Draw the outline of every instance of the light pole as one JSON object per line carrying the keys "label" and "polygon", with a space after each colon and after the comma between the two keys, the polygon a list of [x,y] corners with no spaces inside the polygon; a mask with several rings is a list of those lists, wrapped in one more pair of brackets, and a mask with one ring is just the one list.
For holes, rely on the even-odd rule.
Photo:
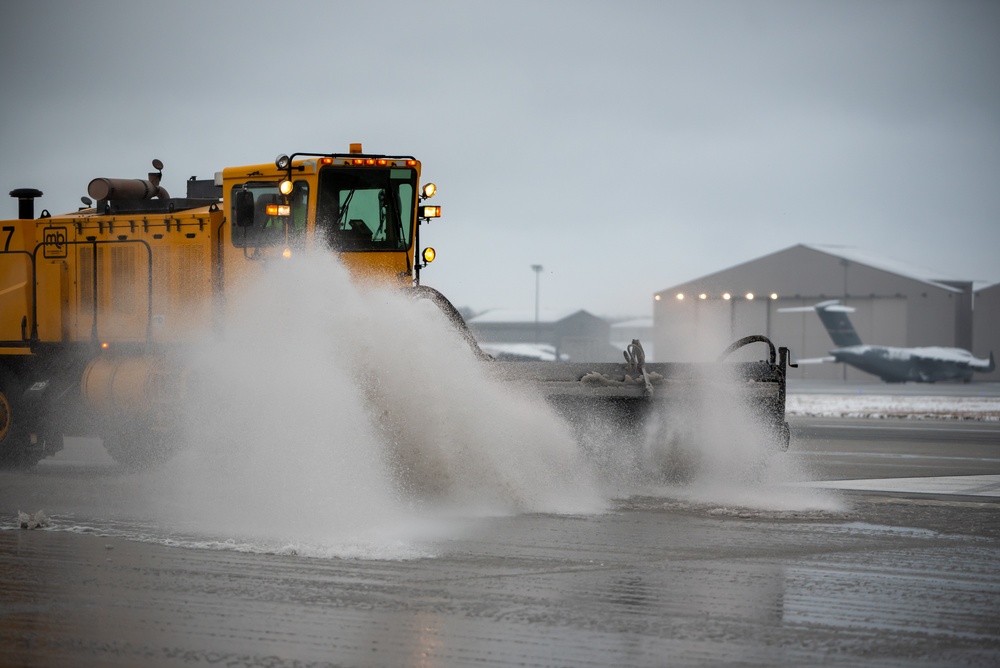
{"label": "light pole", "polygon": [[536,273],[535,308],[535,312],[534,335],[535,343],[538,343],[539,333],[539,298],[540,278],[540,274],[543,269],[543,265],[531,265],[532,270]]}

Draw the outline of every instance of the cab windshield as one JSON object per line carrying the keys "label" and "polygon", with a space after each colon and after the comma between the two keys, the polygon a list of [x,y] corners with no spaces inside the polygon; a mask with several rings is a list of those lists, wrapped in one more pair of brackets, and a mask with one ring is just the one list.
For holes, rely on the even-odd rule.
{"label": "cab windshield", "polygon": [[316,238],[336,249],[346,251],[404,251],[410,247],[415,202],[416,182],[416,170],[405,168],[357,168],[329,167],[321,171],[319,179],[316,221]]}

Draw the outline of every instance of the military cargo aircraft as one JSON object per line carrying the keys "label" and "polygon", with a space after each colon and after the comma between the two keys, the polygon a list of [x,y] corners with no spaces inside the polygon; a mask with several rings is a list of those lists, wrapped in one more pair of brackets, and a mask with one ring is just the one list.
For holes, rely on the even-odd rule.
{"label": "military cargo aircraft", "polygon": [[990,373],[996,368],[992,351],[988,359],[975,358],[968,350],[949,347],[894,347],[863,344],[847,315],[856,309],[842,304],[837,300],[828,300],[811,306],[782,308],[778,312],[799,312],[816,311],[836,347],[830,351],[828,357],[796,360],[800,364],[827,362],[842,362],[879,377],[885,382],[894,383],[908,381],[930,383],[946,380],[970,381],[974,372]]}

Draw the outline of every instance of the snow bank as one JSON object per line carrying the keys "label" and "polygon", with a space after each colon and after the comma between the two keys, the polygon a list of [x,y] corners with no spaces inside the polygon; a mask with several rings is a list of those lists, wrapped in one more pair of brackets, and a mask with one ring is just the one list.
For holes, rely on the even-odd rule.
{"label": "snow bank", "polygon": [[863,395],[807,394],[788,394],[786,398],[786,415],[791,416],[869,418],[890,418],[1000,421],[1000,397],[963,397]]}

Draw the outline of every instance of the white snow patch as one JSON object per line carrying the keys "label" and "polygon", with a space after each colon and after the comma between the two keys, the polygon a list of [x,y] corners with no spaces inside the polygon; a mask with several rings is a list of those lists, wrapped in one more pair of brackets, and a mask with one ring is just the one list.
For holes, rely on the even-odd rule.
{"label": "white snow patch", "polygon": [[821,417],[877,418],[972,420],[995,422],[1000,420],[1000,398],[955,396],[951,397],[929,396],[899,396],[881,395],[789,394],[786,398],[786,416]]}

